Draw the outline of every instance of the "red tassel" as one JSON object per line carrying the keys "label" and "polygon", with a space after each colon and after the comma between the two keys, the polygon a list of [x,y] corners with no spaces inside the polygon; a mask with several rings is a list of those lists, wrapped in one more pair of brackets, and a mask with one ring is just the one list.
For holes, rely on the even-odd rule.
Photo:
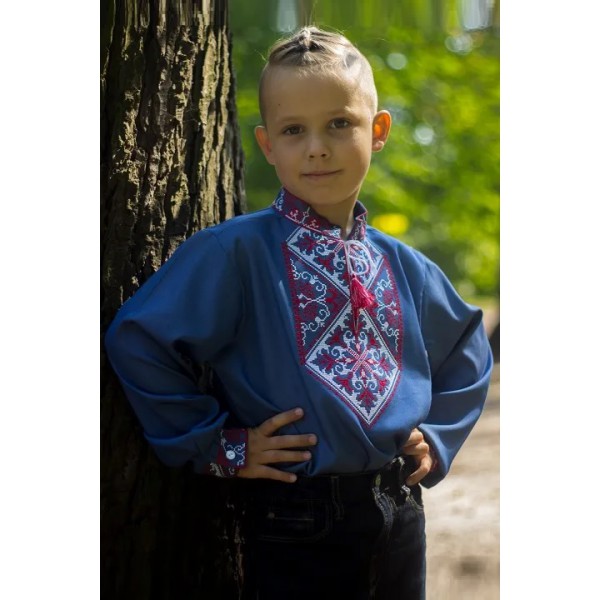
{"label": "red tassel", "polygon": [[353,274],[350,283],[350,295],[353,317],[353,327],[355,336],[358,335],[358,329],[359,311],[364,308],[367,309],[376,306],[377,302],[375,296],[370,291],[366,289],[355,274]]}
{"label": "red tassel", "polygon": [[363,308],[371,308],[377,305],[376,298],[370,291],[366,289],[355,274],[353,273],[350,284],[350,296],[352,307],[356,312]]}

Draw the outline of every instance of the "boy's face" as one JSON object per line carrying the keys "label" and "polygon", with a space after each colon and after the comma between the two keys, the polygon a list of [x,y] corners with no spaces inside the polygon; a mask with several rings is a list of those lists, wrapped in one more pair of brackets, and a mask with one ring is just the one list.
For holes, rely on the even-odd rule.
{"label": "boy's face", "polygon": [[273,165],[283,186],[325,216],[333,210],[347,211],[353,207],[369,167],[372,152],[382,149],[390,129],[391,117],[386,111],[374,113],[372,100],[357,80],[345,74],[317,73],[305,74],[292,67],[275,67],[267,75],[263,88],[265,127],[256,127],[256,138],[268,162]]}

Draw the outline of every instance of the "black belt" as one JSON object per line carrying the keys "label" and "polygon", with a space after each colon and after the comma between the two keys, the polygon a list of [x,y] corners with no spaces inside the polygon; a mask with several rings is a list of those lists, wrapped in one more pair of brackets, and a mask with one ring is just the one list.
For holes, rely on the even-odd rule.
{"label": "black belt", "polygon": [[373,489],[377,488],[384,492],[388,491],[394,495],[409,492],[406,483],[406,478],[416,469],[415,462],[411,457],[402,456],[396,458],[379,470],[361,473],[328,474],[312,476],[299,476],[295,483],[287,483],[273,480],[263,479],[242,480],[262,496],[268,495],[270,490],[274,491],[289,490],[290,494],[304,492],[310,495],[325,496],[332,494],[341,499],[357,500],[364,497],[372,497]]}

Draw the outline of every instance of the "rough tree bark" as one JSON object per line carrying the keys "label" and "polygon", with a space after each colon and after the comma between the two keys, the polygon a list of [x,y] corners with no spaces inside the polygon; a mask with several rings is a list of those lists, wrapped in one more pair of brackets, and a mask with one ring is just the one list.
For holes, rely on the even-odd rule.
{"label": "rough tree bark", "polygon": [[[119,307],[170,256],[175,248],[195,231],[243,212],[245,205],[242,181],[242,155],[235,110],[227,0],[205,0],[196,2],[180,0],[103,0],[101,6],[101,178],[102,270],[101,330],[103,334]],[[236,529],[233,509],[228,502],[228,482],[193,475],[187,469],[175,470],[161,466],[144,440],[141,431],[102,352],[101,428],[101,596],[111,600],[134,599],[236,598],[238,588],[235,547]],[[206,374],[202,386],[210,381]]]}

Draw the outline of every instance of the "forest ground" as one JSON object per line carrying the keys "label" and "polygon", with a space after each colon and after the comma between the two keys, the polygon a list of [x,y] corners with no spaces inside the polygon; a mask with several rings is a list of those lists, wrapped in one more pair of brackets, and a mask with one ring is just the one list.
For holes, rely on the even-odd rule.
{"label": "forest ground", "polygon": [[427,543],[427,597],[432,600],[499,600],[499,506],[500,484],[499,468],[500,392],[500,365],[496,362],[488,395],[482,415],[455,460],[446,479],[432,489],[423,491],[427,523],[426,527]]}

